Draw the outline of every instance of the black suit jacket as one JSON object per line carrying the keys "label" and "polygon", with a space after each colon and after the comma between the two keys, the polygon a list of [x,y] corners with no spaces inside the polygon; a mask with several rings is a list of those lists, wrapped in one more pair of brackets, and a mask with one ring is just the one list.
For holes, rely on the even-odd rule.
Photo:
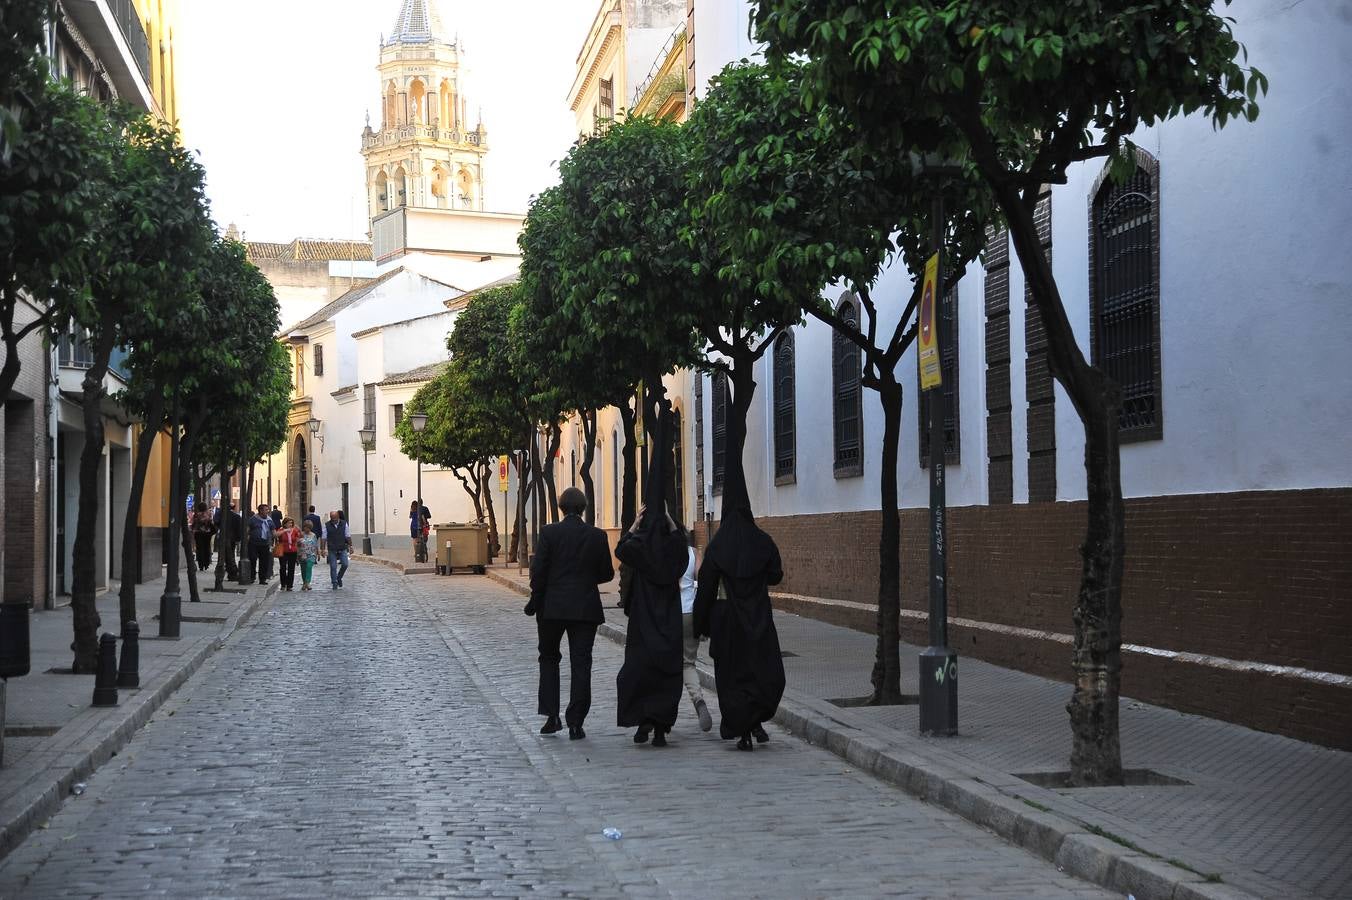
{"label": "black suit jacket", "polygon": [[531,596],[527,611],[547,620],[587,622],[601,624],[604,620],[598,585],[610,581],[614,575],[612,559],[606,535],[602,530],[588,525],[578,516],[568,516],[561,522],[542,528],[531,567]]}

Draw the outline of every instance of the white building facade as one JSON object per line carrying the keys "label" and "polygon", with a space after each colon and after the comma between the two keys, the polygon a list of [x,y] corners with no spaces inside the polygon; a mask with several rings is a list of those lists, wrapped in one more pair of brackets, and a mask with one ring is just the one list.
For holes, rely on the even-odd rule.
{"label": "white building facade", "polygon": [[[1235,33],[1272,82],[1259,120],[1215,130],[1205,116],[1185,116],[1132,135],[1141,152],[1136,177],[1120,187],[1105,179],[1102,164],[1082,164],[1044,200],[1039,220],[1065,304],[1086,357],[1111,364],[1129,399],[1123,432],[1122,481],[1128,499],[1124,618],[1125,694],[1338,746],[1348,746],[1352,720],[1352,354],[1352,257],[1342,247],[1352,214],[1352,161],[1335,150],[1352,140],[1352,119],[1319,112],[1350,107],[1352,24],[1329,8],[1262,2],[1236,12]],[[948,441],[949,591],[952,643],[962,653],[1065,680],[1085,518],[1082,427],[1067,397],[1051,378],[1018,263],[1004,233],[993,233],[984,260],[970,266],[951,302],[957,350],[944,364],[953,399]],[[850,374],[850,351],[827,327],[812,320],[790,331],[760,365],[744,458],[758,521],[777,539],[786,565],[783,606],[869,631],[875,626],[881,406]],[[926,622],[928,472],[924,469],[914,348],[901,365],[906,389],[899,468],[903,524],[904,638],[922,643]],[[671,385],[683,410],[681,473],[685,508],[718,516],[717,389],[706,376]],[[686,70],[696,97],[724,65],[756,52],[748,36],[749,4],[689,2]],[[910,275],[894,266],[872,287],[886,331],[911,295]],[[598,451],[598,483],[609,485],[609,450]],[[831,303],[852,302],[844,290],[827,290]]]}

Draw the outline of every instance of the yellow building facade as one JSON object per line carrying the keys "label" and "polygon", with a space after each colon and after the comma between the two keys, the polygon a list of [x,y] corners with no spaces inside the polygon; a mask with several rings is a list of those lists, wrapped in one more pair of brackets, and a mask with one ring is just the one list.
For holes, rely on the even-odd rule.
{"label": "yellow building facade", "polygon": [[149,47],[150,91],[159,107],[158,111],[165,120],[172,123],[177,122],[179,115],[176,86],[176,42],[179,14],[179,0],[133,0],[135,8],[144,29]]}

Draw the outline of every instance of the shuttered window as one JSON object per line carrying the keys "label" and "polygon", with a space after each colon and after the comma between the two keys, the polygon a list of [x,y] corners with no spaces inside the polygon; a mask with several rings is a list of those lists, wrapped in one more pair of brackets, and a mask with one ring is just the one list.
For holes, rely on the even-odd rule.
{"label": "shuttered window", "polygon": [[[836,330],[833,334],[832,355],[834,474],[836,478],[855,477],[863,475],[861,385],[862,367],[860,349],[851,341]],[[839,317],[850,327],[858,328],[860,313],[857,300],[847,296],[837,309]]]}
{"label": "shuttered window", "polygon": [[777,337],[773,355],[775,480],[777,484],[793,483],[796,476],[796,425],[795,348],[794,337],[790,331]]}
{"label": "shuttered window", "polygon": [[1123,394],[1119,425],[1123,442],[1162,438],[1160,355],[1160,332],[1158,164],[1142,151],[1138,151],[1137,168],[1129,178],[1118,184],[1105,177],[1094,195],[1091,225],[1091,265],[1092,355],[1094,364],[1117,383]]}
{"label": "shuttered window", "polygon": [[723,488],[726,463],[728,407],[728,388],[727,375],[721,370],[713,374],[711,395],[712,449],[712,489],[715,494],[721,494]]}

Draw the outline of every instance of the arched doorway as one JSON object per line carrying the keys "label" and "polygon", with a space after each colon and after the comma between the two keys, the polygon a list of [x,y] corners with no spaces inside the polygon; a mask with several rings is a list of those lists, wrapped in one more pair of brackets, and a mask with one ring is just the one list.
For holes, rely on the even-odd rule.
{"label": "arched doorway", "polygon": [[292,514],[298,521],[308,511],[309,503],[309,470],[307,449],[303,436],[299,435],[295,438],[293,458],[294,462],[293,479],[294,489],[291,494],[294,501]]}

